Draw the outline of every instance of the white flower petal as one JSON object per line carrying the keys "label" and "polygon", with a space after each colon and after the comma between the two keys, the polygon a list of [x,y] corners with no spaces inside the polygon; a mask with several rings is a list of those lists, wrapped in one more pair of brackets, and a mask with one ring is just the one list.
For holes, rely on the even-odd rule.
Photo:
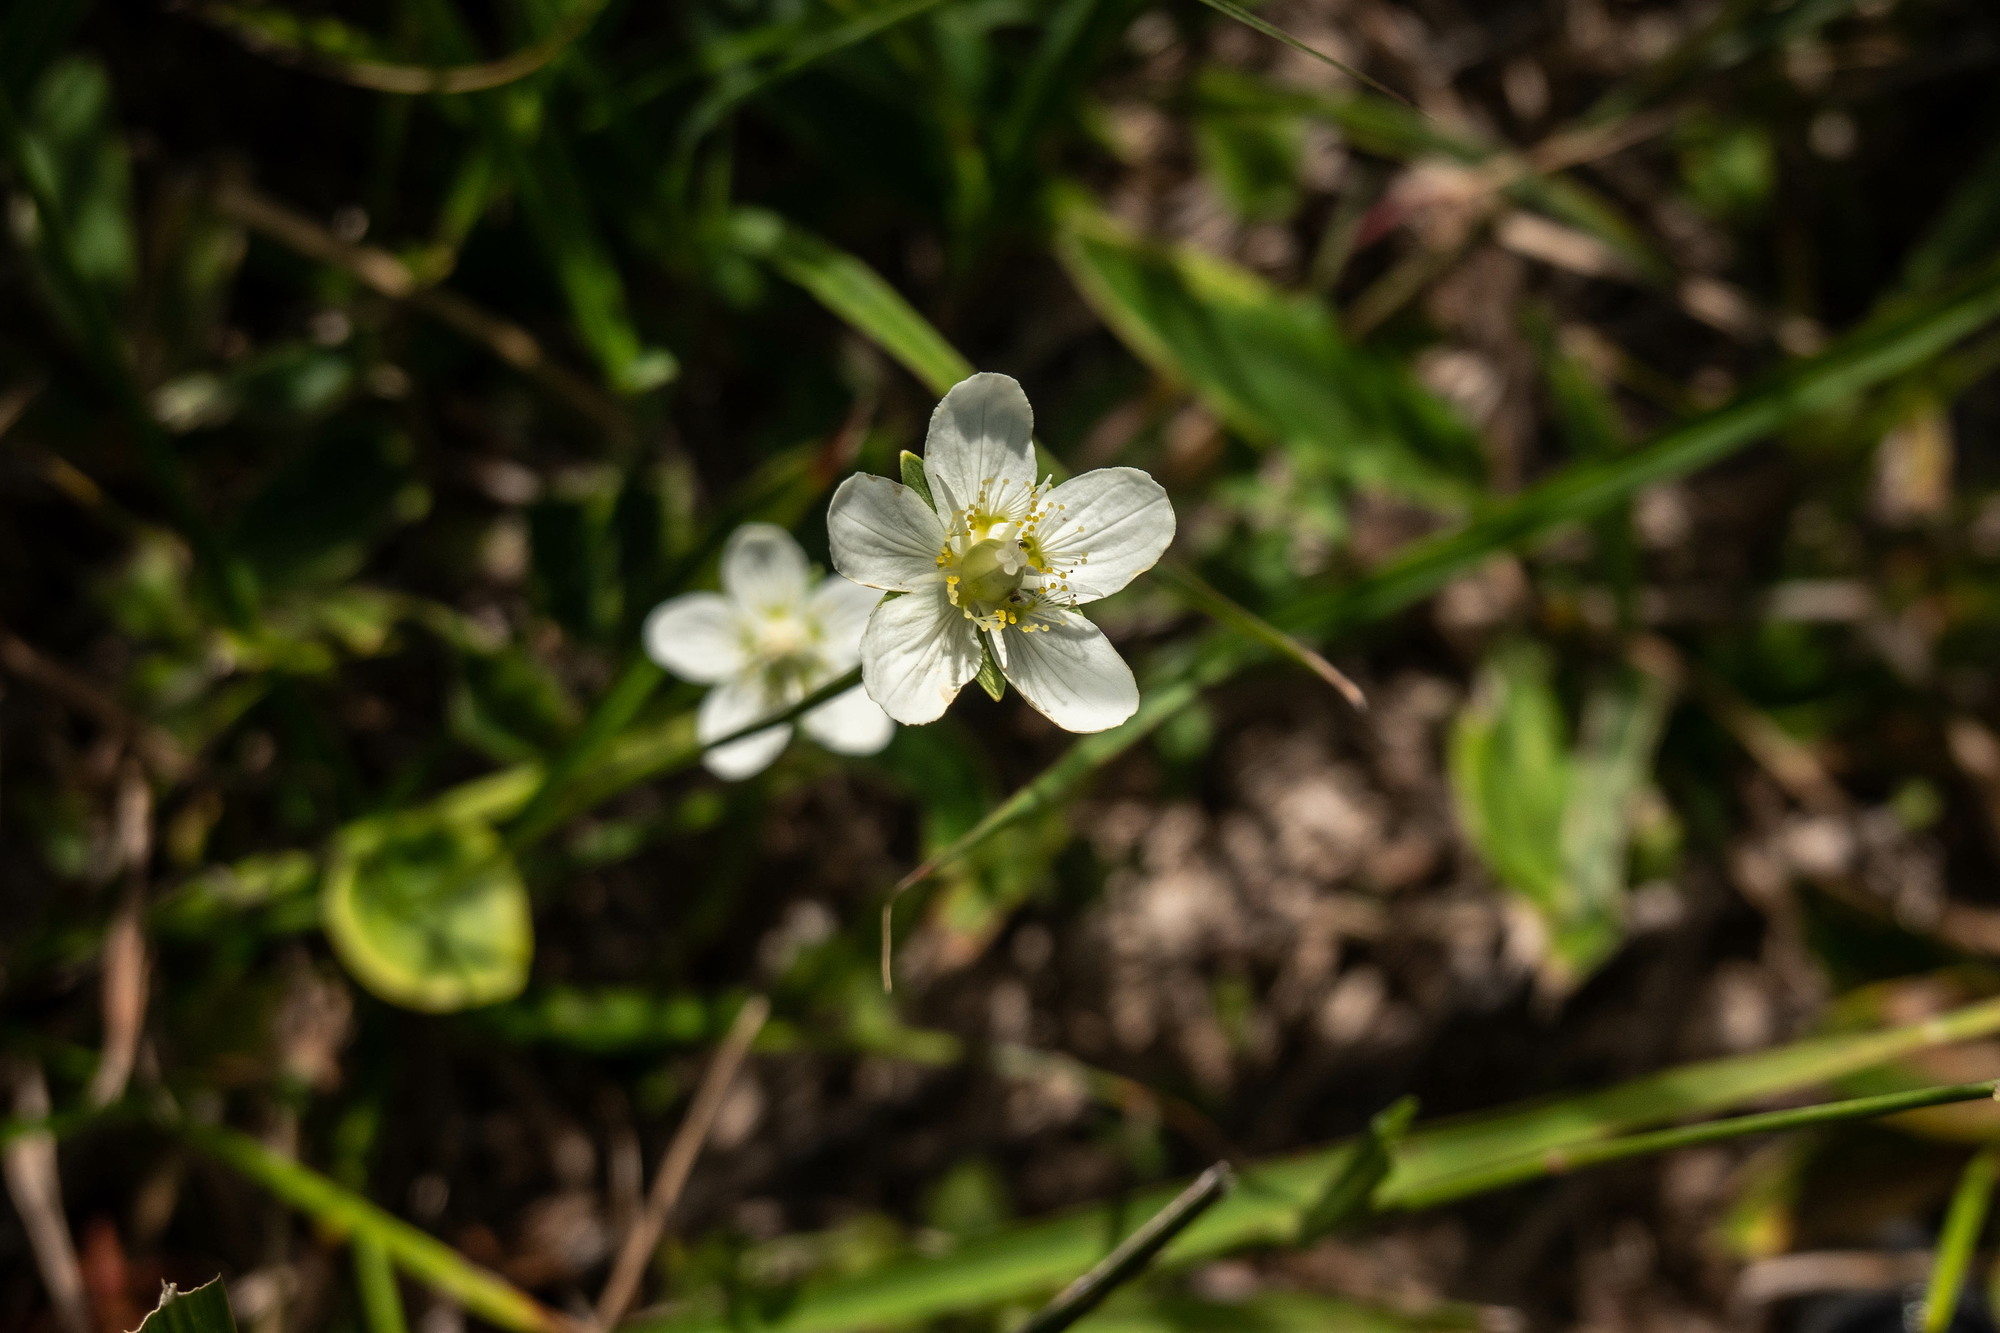
{"label": "white flower petal", "polygon": [[996,494],[1004,491],[1001,507],[1011,500],[1023,509],[1037,475],[1032,443],[1033,413],[1020,383],[1006,375],[981,372],[955,385],[935,407],[926,441],[924,464],[937,503],[944,509],[972,506],[983,487]]}
{"label": "white flower petal", "polygon": [[818,655],[830,674],[845,672],[859,662],[861,638],[871,613],[883,596],[879,590],[854,583],[837,575],[824,579],[808,600],[807,617],[819,633]]}
{"label": "white flower petal", "polygon": [[896,724],[866,693],[863,687],[856,687],[805,713],[800,721],[805,732],[828,750],[847,755],[871,755],[883,749],[893,737]]}
{"label": "white flower petal", "polygon": [[805,553],[792,536],[783,529],[768,523],[747,523],[738,528],[729,539],[720,562],[720,577],[724,591],[743,607],[762,611],[794,609],[804,602],[811,574]]}
{"label": "white flower petal", "polygon": [[1087,602],[1113,595],[1157,562],[1173,539],[1177,522],[1165,490],[1150,476],[1137,468],[1119,467],[1090,471],[1056,486],[1043,501],[1051,509],[1038,534],[1042,553],[1062,571],[1076,602]]}
{"label": "white flower petal", "polygon": [[878,589],[904,591],[937,579],[936,561],[946,536],[941,520],[916,492],[899,483],[879,476],[856,474],[843,482],[830,502],[827,523],[834,568],[853,582]]}
{"label": "white flower petal", "polygon": [[1051,627],[1028,634],[1015,626],[1004,630],[1007,650],[1004,674],[1030,704],[1062,729],[1082,733],[1103,731],[1130,718],[1139,704],[1139,693],[1131,669],[1097,627],[1077,613],[1049,608],[1038,614],[1037,621]]}
{"label": "white flower petal", "polygon": [[652,660],[681,678],[697,683],[712,684],[736,676],[745,665],[747,636],[740,614],[730,600],[714,592],[697,592],[676,597],[660,604],[646,617],[641,634],[643,647]]}
{"label": "white flower petal", "polygon": [[[732,733],[783,706],[767,696],[760,683],[749,678],[740,678],[720,684],[704,698],[697,712],[696,737],[704,744]],[[742,780],[768,767],[784,749],[793,733],[789,723],[760,730],[728,744],[705,751],[702,763],[717,776],[730,780]]]}
{"label": "white flower petal", "polygon": [[872,614],[861,644],[864,685],[869,696],[894,720],[913,726],[935,721],[977,671],[982,657],[976,631],[961,611],[950,603],[942,582],[919,588],[904,596],[885,600]]}

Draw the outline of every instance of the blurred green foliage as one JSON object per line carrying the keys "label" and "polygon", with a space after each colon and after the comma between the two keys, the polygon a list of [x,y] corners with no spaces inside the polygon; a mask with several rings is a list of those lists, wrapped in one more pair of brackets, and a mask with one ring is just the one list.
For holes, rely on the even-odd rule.
{"label": "blurred green foliage", "polygon": [[[2000,352],[2000,153],[1990,141],[1991,18],[1940,5],[1731,4],[1706,24],[1631,31],[1584,60],[1493,46],[1463,68],[1342,31],[1423,105],[1329,74],[1291,39],[1202,9],[1107,0],[709,0],[671,12],[591,0],[210,6],[140,15],[51,1],[0,12],[0,142],[8,233],[0,339],[0,819],[15,865],[0,967],[9,1059],[54,1076],[51,1128],[111,1137],[143,1113],[354,1246],[354,1291],[334,1317],[398,1333],[403,1274],[511,1329],[557,1329],[576,1285],[510,1261],[474,1202],[429,1210],[456,1250],[370,1198],[425,1198],[430,1130],[382,1109],[464,1052],[663,1124],[699,1077],[673,1058],[716,1041],[751,990],[776,997],[763,1056],[988,1077],[1093,1108],[1079,1134],[1145,1187],[1262,1121],[1189,1071],[1073,1037],[1026,978],[1109,953],[1088,914],[1122,881],[1117,810],[1218,801],[1256,701],[1322,698],[1317,652],[1339,652],[1380,701],[1411,671],[1469,682],[1444,729],[1454,842],[1423,872],[1503,901],[1543,1016],[1625,984],[1635,939],[1725,876],[1769,945],[1759,964],[1864,988],[1828,1012],[1835,1034],[1593,1092],[1521,1082],[1558,1100],[1444,1128],[1345,1102],[1315,1133],[1374,1119],[1364,1136],[1265,1163],[1168,1253],[1168,1267],[1351,1231],[1469,1171],[1820,1084],[1894,1093],[1957,1079],[1928,1048],[1994,1029],[1984,973],[1882,981],[1993,949],[1974,873],[1991,859],[1994,476],[1981,452]],[[778,522],[823,558],[825,496],[854,469],[890,474],[945,388],[988,365],[1031,383],[1048,467],[1142,466],[1171,488],[1184,534],[1170,565],[1102,609],[1146,688],[1125,727],[1069,742],[996,693],[851,763],[802,746],[740,788],[701,776],[694,690],[644,660],[637,627],[661,599],[714,584],[716,553],[741,522]],[[1001,1327],[1095,1260],[1169,1191],[1024,1223],[1028,1190],[1005,1146],[939,1133],[941,1164],[913,1189],[776,1229],[720,1220],[662,1251],[678,1302],[652,1328]],[[1276,1286],[1223,1305],[1168,1279],[1119,1294],[1090,1328],[1475,1328],[1479,1312],[1447,1302],[1415,1314]],[[1277,979],[1233,963],[1191,986],[1230,1060],[1345,1058],[1312,1028],[1320,1001],[1273,1019]],[[1747,1180],[1729,1224],[1738,1254],[1766,1254],[1794,1229],[1819,1140]],[[919,959],[914,999],[876,986],[877,911],[915,865],[892,939]],[[291,1262],[220,1223],[173,1243],[247,1265]],[[1994,1126],[1976,1106],[1926,1110],[1904,1129],[1984,1142]],[[139,938],[144,1019],[120,1019],[110,978]],[[434,1167],[464,1199],[495,1198],[462,1162]],[[1340,892],[1396,916],[1371,867]]]}

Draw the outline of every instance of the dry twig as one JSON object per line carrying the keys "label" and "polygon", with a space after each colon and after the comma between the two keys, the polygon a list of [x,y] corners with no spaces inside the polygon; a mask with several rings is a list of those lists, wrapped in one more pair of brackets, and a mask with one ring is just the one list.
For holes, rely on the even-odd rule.
{"label": "dry twig", "polygon": [[629,439],[633,427],[623,411],[584,379],[551,359],[537,339],[526,330],[447,290],[425,286],[402,260],[384,249],[346,242],[303,215],[269,198],[241,180],[226,177],[217,190],[217,207],[226,216],[303,255],[345,271],[385,297],[409,304],[482,346],[513,367],[539,381],[579,413],[597,424],[616,440]]}
{"label": "dry twig", "polygon": [[[90,1323],[82,1273],[64,1211],[54,1136],[47,1129],[34,1129],[14,1134],[0,1150],[0,1170],[4,1170],[8,1191],[23,1222],[39,1270],[58,1319],[66,1333],[89,1333]],[[13,1115],[26,1120],[44,1120],[51,1112],[51,1099],[40,1063],[25,1060],[14,1068]]]}
{"label": "dry twig", "polygon": [[606,1331],[618,1324],[638,1293],[646,1263],[657,1246],[668,1217],[682,1191],[745,1056],[769,1016],[769,1001],[762,995],[752,995],[742,1006],[707,1070],[686,1115],[669,1146],[641,1214],[624,1239],[596,1308],[597,1327]]}
{"label": "dry twig", "polygon": [[143,924],[146,872],[152,845],[152,791],[138,766],[128,764],[118,791],[115,819],[115,838],[125,876],[121,899],[104,938],[101,962],[101,1000],[104,1034],[99,1063],[86,1092],[91,1107],[106,1106],[123,1095],[135,1065],[147,1003],[149,967]]}
{"label": "dry twig", "polygon": [[0,667],[46,690],[67,705],[94,718],[108,730],[121,735],[153,772],[170,781],[185,775],[190,760],[179,742],[162,728],[135,715],[99,687],[0,627]]}

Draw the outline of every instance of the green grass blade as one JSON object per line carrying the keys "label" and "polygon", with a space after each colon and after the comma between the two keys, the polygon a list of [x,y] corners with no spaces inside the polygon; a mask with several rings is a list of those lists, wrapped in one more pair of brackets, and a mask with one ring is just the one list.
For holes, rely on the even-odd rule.
{"label": "green grass blade", "polygon": [[746,251],[766,260],[785,277],[808,291],[834,314],[889,353],[933,392],[941,395],[974,372],[974,367],[891,285],[864,262],[760,209],[738,209],[732,224],[737,243]]}
{"label": "green grass blade", "polygon": [[602,699],[564,752],[550,765],[539,786],[507,833],[509,849],[517,854],[554,828],[561,817],[559,807],[564,789],[599,756],[631,722],[664,678],[664,670],[643,655],[636,655]]}
{"label": "green grass blade", "polygon": [[684,178],[690,156],[699,141],[726,117],[729,111],[759,91],[793,75],[823,59],[936,7],[943,0],[891,0],[875,9],[852,16],[824,31],[796,36],[785,44],[782,57],[768,68],[759,70],[740,68],[731,71],[680,125],[674,174]]}
{"label": "green grass blade", "polygon": [[1926,1023],[1872,1033],[1821,1037],[1750,1056],[1728,1058],[1683,1066],[1596,1092],[1493,1115],[1481,1115],[1432,1127],[1410,1137],[1382,1194],[1385,1204],[1438,1179],[1502,1157],[1552,1150],[1826,1081],[1901,1058],[1912,1051],[2000,1031],[2000,1001],[1987,1001],[1951,1012]]}
{"label": "green grass blade", "polygon": [[352,1245],[356,1281],[369,1333],[408,1333],[408,1327],[393,1268],[387,1252],[376,1240],[356,1235]]}
{"label": "green grass blade", "polygon": [[1683,476],[1778,432],[1794,419],[1832,408],[1928,361],[2000,316],[2000,263],[1991,263],[1941,297],[1863,327],[1814,358],[1798,362],[1726,406],[1672,430],[1647,445],[1617,457],[1577,463],[1455,531],[1415,544],[1360,582],[1303,599],[1272,619],[1288,629],[1325,635],[1390,615],[1440,588],[1445,582],[1496,552],[1598,514],[1649,485]]}
{"label": "green grass blade", "polygon": [[1940,1235],[1934,1264],[1925,1298],[1922,1333],[1943,1333],[1951,1326],[1992,1199],[1996,1170],[2000,1170],[2000,1149],[1988,1147],[1976,1153],[1966,1165],[1952,1197]]}
{"label": "green grass blade", "polygon": [[497,1275],[475,1265],[451,1248],[328,1178],[248,1136],[226,1128],[182,1122],[174,1128],[194,1146],[269,1190],[272,1194],[333,1232],[366,1238],[413,1277],[454,1300],[479,1317],[515,1333],[568,1333],[570,1323]]}
{"label": "green grass blade", "polygon": [[1403,1192],[1394,1202],[1400,1209],[1417,1210],[1583,1168],[1758,1134],[1810,1128],[1857,1119],[1872,1119],[1927,1107],[1994,1098],[1995,1081],[1933,1087],[1744,1116],[1609,1139],[1500,1160],[1430,1182],[1425,1188]]}
{"label": "green grass blade", "polygon": [[1407,97],[1359,70],[1320,51],[1256,15],[1233,0],[1201,0],[1205,4],[1228,17],[1299,52],[1319,61],[1405,106],[1414,106]]}
{"label": "green grass blade", "polygon": [[[1823,1083],[1927,1048],[2000,1031],[2000,1000],[1973,1005],[1906,1028],[1817,1038],[1768,1051],[1683,1066],[1580,1097],[1486,1114],[1412,1133],[1397,1150],[1395,1167],[1376,1195],[1382,1207],[1455,1171],[1533,1152],[1575,1146]],[[808,1285],[766,1329],[768,1333],[840,1333],[914,1323],[1050,1292],[1107,1253],[1134,1223],[1166,1205],[1182,1186],[1169,1185],[1134,1196],[1119,1207],[1092,1207],[976,1241],[948,1256],[907,1261],[867,1275]],[[1162,1256],[1165,1263],[1188,1263],[1252,1243],[1289,1244],[1302,1213],[1356,1147],[1352,1141],[1244,1168],[1239,1187],[1195,1224]],[[725,1314],[709,1309],[635,1324],[650,1333],[724,1333],[733,1326]]]}

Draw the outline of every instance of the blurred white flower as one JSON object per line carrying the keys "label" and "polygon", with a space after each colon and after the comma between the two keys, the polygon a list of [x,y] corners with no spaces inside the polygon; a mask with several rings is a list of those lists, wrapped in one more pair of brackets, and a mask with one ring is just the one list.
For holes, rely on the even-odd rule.
{"label": "blurred white flower", "polygon": [[[722,593],[693,592],[665,601],[650,613],[641,631],[645,650],[656,663],[686,680],[716,686],[702,701],[697,717],[697,737],[705,744],[791,705],[854,667],[859,658],[861,633],[880,594],[836,576],[814,582],[804,551],[786,531],[771,524],[751,523],[732,533],[721,560]],[[808,735],[830,750],[851,755],[875,754],[891,740],[895,725],[858,685],[809,711],[798,720]],[[783,751],[793,732],[785,722],[707,751],[703,763],[718,776],[740,780],[763,770]]]}
{"label": "blurred white flower", "polygon": [[833,496],[828,521],[834,565],[854,582],[906,595],[883,600],[873,611],[860,644],[864,686],[889,717],[910,725],[934,721],[981,668],[982,640],[1004,675],[1036,709],[1067,731],[1094,732],[1118,725],[1134,713],[1139,695],[1132,672],[1098,628],[1071,608],[1115,593],[1157,562],[1174,536],[1175,518],[1164,490],[1147,474],[1134,468],[1103,468],[1055,485],[1036,481],[1032,410],[1020,385],[1008,376],[984,372],[959,383],[941,400],[932,417],[922,466],[933,504],[912,488],[879,476],[851,476]]}

